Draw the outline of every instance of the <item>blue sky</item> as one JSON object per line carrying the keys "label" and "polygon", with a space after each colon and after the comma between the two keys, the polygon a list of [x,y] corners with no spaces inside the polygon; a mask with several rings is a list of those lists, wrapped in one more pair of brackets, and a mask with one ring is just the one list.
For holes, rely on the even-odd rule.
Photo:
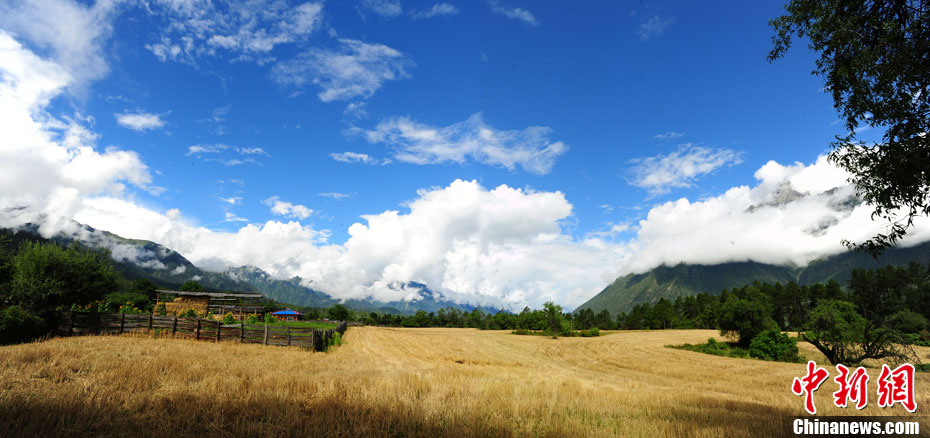
{"label": "blue sky", "polygon": [[[867,211],[824,213],[808,205],[798,205],[812,224],[794,225],[791,212],[778,211],[777,242],[767,241],[765,228],[744,227],[746,205],[761,205],[787,181],[792,189],[812,197],[844,184],[844,177],[823,160],[833,136],[844,131],[820,78],[810,75],[817,55],[799,43],[779,62],[766,61],[772,34],[767,22],[783,12],[783,2],[586,2],[582,4],[551,1],[429,2],[367,0],[330,2],[254,1],[250,4],[185,0],[141,3],[36,0],[0,4],[8,49],[0,60],[6,86],[22,92],[50,70],[33,57],[68,73],[47,86],[49,99],[5,101],[38,127],[6,143],[10,155],[35,135],[50,137],[49,149],[68,156],[46,165],[63,176],[28,198],[16,195],[25,181],[0,187],[4,207],[32,206],[38,214],[52,212],[124,235],[160,241],[212,270],[252,263],[279,276],[301,275],[334,295],[393,297],[391,282],[420,281],[456,300],[517,306],[555,299],[575,307],[618,275],[664,264],[747,260],[802,263],[840,250],[841,232],[859,229]],[[689,228],[701,217],[748,242],[740,249],[713,251],[704,241],[681,242],[714,227]],[[75,178],[75,167],[83,153],[96,161]],[[248,233],[276,242],[260,252]],[[453,204],[471,193],[476,196],[470,210]],[[31,74],[14,72],[24,58],[35,67]],[[565,278],[542,273],[550,267],[566,266]],[[67,139],[75,131],[84,150]],[[485,208],[502,200],[501,213]],[[508,274],[487,270],[508,265]]]}

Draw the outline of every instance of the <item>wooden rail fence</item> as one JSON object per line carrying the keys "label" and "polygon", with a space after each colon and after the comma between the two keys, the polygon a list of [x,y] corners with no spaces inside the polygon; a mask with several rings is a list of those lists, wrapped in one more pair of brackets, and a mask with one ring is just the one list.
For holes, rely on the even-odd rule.
{"label": "wooden rail fence", "polygon": [[62,312],[56,335],[65,336],[112,334],[155,330],[160,334],[175,337],[186,337],[198,340],[219,342],[225,341],[311,348],[317,351],[325,351],[336,333],[344,334],[348,326],[344,322],[334,329],[280,326],[274,325],[224,324],[220,321],[148,314],[114,314],[91,312]]}

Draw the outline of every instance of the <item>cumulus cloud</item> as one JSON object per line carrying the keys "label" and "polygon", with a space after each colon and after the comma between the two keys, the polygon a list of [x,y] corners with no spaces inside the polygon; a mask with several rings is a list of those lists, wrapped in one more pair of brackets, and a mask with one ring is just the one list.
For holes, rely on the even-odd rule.
{"label": "cumulus cloud", "polygon": [[271,212],[276,215],[282,216],[288,218],[301,219],[305,219],[313,214],[313,210],[299,204],[293,204],[289,202],[281,201],[278,196],[273,196],[264,200],[263,203],[271,207]]}
{"label": "cumulus cloud", "polygon": [[47,235],[74,226],[70,218],[79,207],[83,196],[104,194],[118,195],[126,191],[127,184],[148,190],[151,179],[148,169],[136,153],[115,148],[98,149],[95,144],[97,136],[82,124],[82,117],[55,117],[45,109],[53,99],[62,94],[74,78],[65,67],[55,62],[41,58],[18,42],[8,33],[0,30],[0,133],[0,203],[0,210],[5,213],[0,219],[0,225],[27,222],[42,223],[40,231]]}
{"label": "cumulus cloud", "polygon": [[68,73],[69,79],[66,85],[70,88],[83,88],[92,81],[103,77],[109,70],[103,56],[103,46],[112,31],[111,21],[119,2],[104,0],[95,2],[93,6],[87,6],[71,0],[32,0],[0,2],[0,14],[3,18],[1,27],[21,38],[20,44],[27,41],[43,52],[47,52],[60,69]]}
{"label": "cumulus cloud", "polygon": [[499,166],[512,170],[518,165],[526,172],[545,175],[550,172],[558,156],[566,152],[569,148],[562,141],[550,141],[551,128],[535,126],[520,130],[504,131],[495,129],[484,123],[481,113],[476,113],[466,120],[446,127],[435,127],[420,123],[405,117],[397,117],[380,122],[375,128],[364,132],[365,138],[372,143],[382,143],[393,147],[394,158],[398,161],[417,164],[464,163],[468,157],[483,164]]}
{"label": "cumulus cloud", "polygon": [[231,205],[241,205],[243,197],[231,197],[227,198],[219,197],[220,200]]}
{"label": "cumulus cloud", "polygon": [[132,130],[139,132],[163,127],[165,123],[158,114],[153,114],[140,111],[135,112],[129,112],[114,114],[118,124]]}
{"label": "cumulus cloud", "polygon": [[521,21],[531,26],[538,26],[539,24],[534,15],[525,9],[514,7],[508,7],[501,4],[494,0],[489,0],[488,3],[492,12],[502,16]]}
{"label": "cumulus cloud", "polygon": [[635,159],[633,168],[634,178],[631,182],[632,185],[649,190],[653,196],[666,193],[675,188],[691,187],[697,178],[711,173],[721,167],[737,165],[742,162],[742,153],[733,150],[721,148],[716,149],[684,144],[677,151],[667,154],[661,154],[651,157]]}
{"label": "cumulus cloud", "polygon": [[451,4],[443,2],[444,3],[437,3],[430,8],[425,10],[411,12],[411,17],[414,19],[424,19],[433,18],[439,16],[451,16],[459,13],[459,9],[455,6]]}
{"label": "cumulus cloud", "polygon": [[332,50],[316,48],[305,51],[293,59],[276,64],[272,69],[272,80],[283,86],[302,88],[311,83],[319,86],[322,90],[317,94],[321,101],[326,102],[371,97],[386,81],[407,78],[411,75],[407,72],[415,65],[406,55],[390,47],[380,44],[372,44],[350,39],[340,39],[340,48]]}
{"label": "cumulus cloud", "polygon": [[[233,266],[253,265],[279,277],[302,276],[306,284],[340,298],[364,298],[370,296],[386,301],[409,299],[410,292],[393,286],[410,280],[424,283],[450,301],[489,305],[502,305],[518,310],[524,305],[539,306],[550,299],[572,306],[578,305],[616,276],[622,248],[594,239],[579,241],[562,232],[561,222],[572,215],[572,206],[560,192],[533,193],[503,185],[489,190],[474,181],[454,181],[447,187],[420,190],[416,199],[407,204],[408,212],[390,211],[362,216],[363,222],[348,227],[349,239],[342,245],[328,243],[326,231],[318,231],[294,221],[288,222],[269,221],[261,225],[246,225],[235,232],[218,232],[193,225],[177,212],[159,213],[110,196],[87,199],[76,219],[124,236],[152,240],[174,248],[198,266],[220,271]],[[281,201],[272,197],[271,205]]]}
{"label": "cumulus cloud", "polygon": [[[841,240],[862,241],[883,230],[884,224],[871,219],[871,207],[860,202],[855,196],[855,189],[847,183],[848,174],[832,165],[822,156],[812,165],[797,163],[785,166],[770,160],[754,174],[759,183],[754,187],[741,186],[732,188],[718,196],[694,202],[683,198],[654,207],[639,224],[636,238],[629,246],[634,255],[628,262],[627,271],[642,272],[660,264],[673,265],[680,263],[705,264],[750,260],[764,263],[805,265],[814,259],[844,251]],[[924,217],[918,219],[916,228],[902,244],[906,246],[930,240],[930,221]]]}
{"label": "cumulus cloud", "polygon": [[670,18],[661,18],[658,16],[653,16],[638,26],[635,33],[644,41],[658,38],[664,35],[667,28],[672,24],[674,20]]}
{"label": "cumulus cloud", "polygon": [[272,60],[268,55],[276,46],[306,41],[310,34],[318,28],[322,13],[322,3],[303,3],[292,7],[285,2],[269,0],[256,0],[248,2],[205,0],[158,0],[148,4],[148,10],[166,21],[158,38],[145,46],[160,60],[193,63],[199,56],[214,56],[226,53],[233,55],[232,59],[264,62]]}

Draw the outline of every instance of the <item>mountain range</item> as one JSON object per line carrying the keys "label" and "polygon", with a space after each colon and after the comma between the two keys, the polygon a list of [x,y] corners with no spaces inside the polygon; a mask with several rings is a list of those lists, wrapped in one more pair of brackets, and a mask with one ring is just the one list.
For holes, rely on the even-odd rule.
{"label": "mountain range", "polygon": [[[455,303],[447,300],[421,283],[411,282],[392,284],[392,288],[408,290],[420,298],[414,300],[383,302],[373,298],[341,300],[323,292],[307,287],[302,279],[296,276],[288,279],[276,278],[259,268],[252,266],[232,267],[223,272],[214,272],[201,269],[177,252],[160,244],[146,240],[128,239],[106,231],[75,223],[78,231],[57,234],[48,240],[64,245],[69,245],[76,241],[93,248],[104,248],[109,250],[118,271],[127,279],[148,279],[165,288],[177,289],[187,281],[195,280],[209,291],[227,291],[260,293],[265,297],[278,302],[298,306],[325,308],[340,302],[351,310],[383,313],[412,314],[420,310],[435,312],[442,308],[454,307],[464,312],[470,312],[477,308],[488,313],[496,313],[500,310],[489,307]],[[13,240],[30,239],[40,239],[39,227],[33,224],[27,224],[4,232],[18,236]]]}
{"label": "mountain range", "polygon": [[664,298],[674,301],[676,298],[705,293],[716,295],[724,290],[742,286],[754,281],[787,283],[792,281],[802,285],[807,285],[834,280],[845,286],[853,270],[859,268],[873,269],[888,265],[904,265],[914,261],[926,266],[930,263],[930,241],[915,246],[904,248],[899,247],[886,250],[877,260],[865,253],[847,252],[815,260],[803,267],[788,265],[764,264],[750,261],[705,265],[680,264],[675,266],[662,265],[644,273],[626,275],[618,278],[598,294],[580,306],[576,310],[590,309],[597,313],[607,308],[613,315],[626,312],[639,303],[654,303]]}

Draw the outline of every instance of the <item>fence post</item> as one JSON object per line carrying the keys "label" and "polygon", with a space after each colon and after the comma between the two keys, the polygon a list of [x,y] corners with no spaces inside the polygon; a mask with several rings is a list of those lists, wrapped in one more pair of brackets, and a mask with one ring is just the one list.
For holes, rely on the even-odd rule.
{"label": "fence post", "polygon": [[287,333],[287,345],[290,346],[291,344],[291,329],[289,325],[287,328],[286,335]]}
{"label": "fence post", "polygon": [[96,315],[95,324],[95,334],[99,335],[102,334],[101,322],[102,318],[102,314],[96,312],[95,317]]}
{"label": "fence post", "polygon": [[173,324],[172,329],[172,337],[176,336],[178,317],[176,316],[174,316]]}
{"label": "fence post", "polygon": [[241,322],[240,325],[240,343],[244,343],[244,322]]}
{"label": "fence post", "polygon": [[263,344],[266,345],[267,345],[268,341],[268,325],[266,322],[264,325],[264,335]]}
{"label": "fence post", "polygon": [[149,314],[148,323],[148,330],[150,333],[153,328],[153,314]]}
{"label": "fence post", "polygon": [[216,342],[220,342],[221,338],[221,326],[222,322],[221,321],[217,321],[216,328]]}
{"label": "fence post", "polygon": [[201,320],[198,318],[196,318],[197,324],[195,332],[195,340],[199,340],[200,333],[201,327]]}
{"label": "fence post", "polygon": [[121,317],[120,324],[119,334],[122,334],[124,330],[125,324],[125,313],[121,313]]}
{"label": "fence post", "polygon": [[69,332],[68,336],[74,336],[75,315],[75,312],[72,311],[70,315],[70,321]]}

